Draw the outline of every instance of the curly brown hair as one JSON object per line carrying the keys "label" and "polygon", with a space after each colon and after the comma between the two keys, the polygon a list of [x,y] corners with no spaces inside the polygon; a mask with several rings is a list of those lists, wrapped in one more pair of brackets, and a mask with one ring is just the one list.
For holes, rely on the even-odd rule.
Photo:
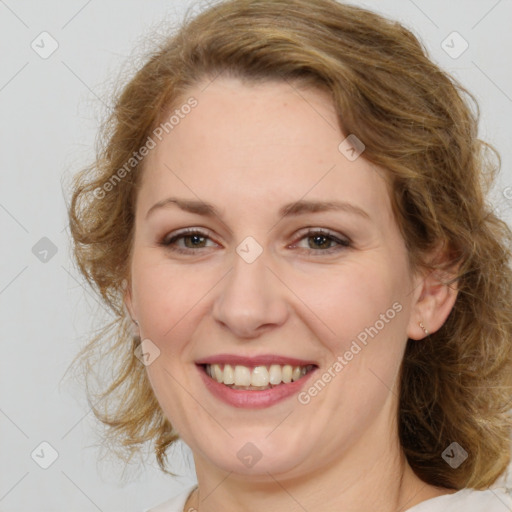
{"label": "curly brown hair", "polygon": [[[123,89],[104,128],[96,162],[75,177],[69,213],[76,260],[80,270],[115,315],[115,320],[77,355],[87,376],[98,372],[97,366],[104,357],[111,361],[112,380],[100,391],[87,390],[93,412],[108,427],[106,434],[120,455],[136,453],[145,442],[152,440],[159,465],[167,473],[166,449],[179,438],[154,397],[145,369],[134,353],[141,341],[131,334],[123,300],[123,279],[129,279],[129,257],[133,235],[134,207],[145,159],[125,165],[144,146],[152,132],[187,95],[188,88],[207,78],[213,81],[221,72],[249,81],[277,80],[306,83],[330,92],[343,134],[354,134],[366,144],[364,158],[385,169],[395,216],[407,246],[412,267],[435,271],[457,268],[458,295],[453,309],[442,328],[419,343],[408,342],[402,364],[398,420],[400,440],[409,464],[420,478],[431,485],[454,489],[488,487],[504,472],[509,461],[511,425],[510,413],[512,361],[512,272],[509,265],[512,234],[506,223],[496,216],[485,198],[500,166],[499,154],[477,136],[479,112],[475,99],[459,82],[435,65],[418,39],[400,24],[363,9],[329,0],[226,0],[190,18],[156,50]],[[468,452],[468,459],[455,470],[442,459],[442,453],[454,440]],[[434,264],[425,257],[441,244],[445,248],[443,263]]]}

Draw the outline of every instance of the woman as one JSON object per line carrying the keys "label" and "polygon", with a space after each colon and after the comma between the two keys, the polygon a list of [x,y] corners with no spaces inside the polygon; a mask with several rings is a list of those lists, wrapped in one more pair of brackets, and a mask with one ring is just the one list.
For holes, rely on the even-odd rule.
{"label": "woman", "polygon": [[106,143],[94,166],[78,175],[69,210],[78,266],[117,315],[117,329],[94,340],[83,354],[86,361],[110,342],[116,378],[101,395],[110,407],[94,410],[116,441],[133,452],[151,440],[161,469],[166,470],[166,449],[180,437],[193,451],[198,485],[151,511],[201,510],[365,511],[510,510],[512,499],[503,489],[488,489],[507,468],[510,446],[511,295],[510,230],[486,206],[484,183],[494,170],[488,145],[477,139],[477,118],[465,101],[466,91],[430,61],[417,39],[405,28],[368,11],[329,0],[226,0],[194,17],[151,56],[121,93],[105,133]]}

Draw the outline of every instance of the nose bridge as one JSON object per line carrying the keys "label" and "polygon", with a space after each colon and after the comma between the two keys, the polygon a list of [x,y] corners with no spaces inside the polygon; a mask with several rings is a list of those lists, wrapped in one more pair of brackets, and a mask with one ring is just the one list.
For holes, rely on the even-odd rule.
{"label": "nose bridge", "polygon": [[268,267],[272,263],[268,250],[264,250],[255,240],[248,237],[237,247],[233,257],[232,271],[227,275],[215,300],[213,311],[215,319],[225,325],[238,337],[249,337],[257,335],[263,326],[280,325],[285,321],[288,311],[282,283],[279,282]]}

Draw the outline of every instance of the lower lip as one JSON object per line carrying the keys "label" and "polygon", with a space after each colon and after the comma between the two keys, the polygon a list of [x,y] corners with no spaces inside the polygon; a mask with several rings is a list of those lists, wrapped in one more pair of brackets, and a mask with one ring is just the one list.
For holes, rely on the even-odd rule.
{"label": "lower lip", "polygon": [[288,398],[293,395],[297,394],[305,385],[316,371],[316,368],[296,381],[285,384],[281,384],[272,388],[259,391],[255,390],[247,390],[233,389],[225,385],[218,382],[207,375],[202,366],[198,366],[199,372],[207,388],[213,395],[229,405],[239,408],[244,408],[259,409],[269,407]]}

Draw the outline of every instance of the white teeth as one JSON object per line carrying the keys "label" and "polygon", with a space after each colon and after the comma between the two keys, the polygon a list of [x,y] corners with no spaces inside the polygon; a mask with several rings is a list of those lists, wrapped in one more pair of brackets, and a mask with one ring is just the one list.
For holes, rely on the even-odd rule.
{"label": "white teeth", "polygon": [[[223,378],[222,382],[225,384],[235,384],[233,368],[229,365],[224,365]],[[214,372],[216,376],[216,372],[214,371]],[[219,366],[217,365],[212,365],[215,366]],[[207,365],[207,367],[209,366],[211,365]]]}
{"label": "white teeth", "polygon": [[269,366],[264,366],[248,367],[241,365],[232,366],[228,364],[223,365],[215,364],[209,365],[205,365],[206,373],[212,378],[218,382],[238,388],[267,388],[284,383],[288,383],[298,380],[315,367],[313,365],[292,367],[291,365],[282,365],[273,364]]}
{"label": "white teeth", "polygon": [[219,365],[212,365],[214,366],[209,367],[213,369],[214,375],[211,375],[219,382],[223,382],[223,377],[224,379],[223,373],[224,373],[222,369],[221,369]]}
{"label": "white teeth", "polygon": [[238,386],[251,386],[251,371],[248,367],[237,365],[234,372],[234,384]]}
{"label": "white teeth", "polygon": [[268,386],[269,382],[269,372],[265,366],[259,366],[252,369],[251,380],[251,385],[256,386],[263,387]]}
{"label": "white teeth", "polygon": [[292,374],[293,370],[291,365],[284,365],[282,368],[282,381],[285,383],[290,383],[292,380]]}
{"label": "white teeth", "polygon": [[282,380],[282,375],[281,366],[279,365],[271,365],[269,371],[269,380],[270,384],[275,385],[280,384]]}

